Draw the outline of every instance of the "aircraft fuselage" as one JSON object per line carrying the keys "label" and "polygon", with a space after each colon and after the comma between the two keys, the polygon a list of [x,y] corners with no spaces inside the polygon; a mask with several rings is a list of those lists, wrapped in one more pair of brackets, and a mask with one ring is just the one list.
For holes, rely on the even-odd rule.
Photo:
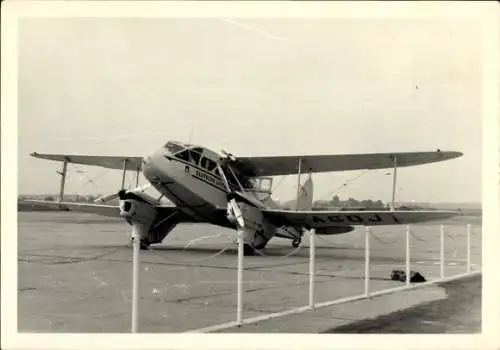
{"label": "aircraft fuselage", "polygon": [[[223,226],[237,228],[226,217],[220,218],[221,208],[227,208],[227,198],[228,192],[219,170],[223,167],[223,162],[218,154],[208,149],[200,147],[188,147],[179,143],[169,142],[166,146],[159,149],[149,156],[145,157],[142,171],[146,179],[162,194],[176,205],[182,211],[186,214],[201,221],[210,222]],[[264,246],[269,239],[273,237],[277,228],[265,219],[261,211],[253,206],[242,203],[240,207],[245,217],[245,229],[246,240],[251,242],[254,247],[259,248]],[[240,190],[237,180],[228,172],[224,172],[231,188],[235,190]],[[244,193],[259,200],[250,189]]]}

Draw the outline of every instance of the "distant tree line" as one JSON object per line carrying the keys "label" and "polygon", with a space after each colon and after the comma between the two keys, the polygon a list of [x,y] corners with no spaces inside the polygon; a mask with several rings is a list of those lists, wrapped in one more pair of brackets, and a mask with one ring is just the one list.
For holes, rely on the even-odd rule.
{"label": "distant tree line", "polygon": [[351,197],[346,200],[341,200],[338,195],[334,195],[331,200],[319,200],[314,202],[313,207],[318,209],[325,208],[355,208],[378,209],[385,209],[386,205],[380,200],[375,201],[370,199],[362,200],[357,200]]}
{"label": "distant tree line", "polygon": [[[99,194],[95,195],[80,195],[68,194],[64,196],[64,201],[75,202],[93,202],[102,195]],[[57,196],[52,195],[48,195],[43,197],[43,200],[48,201],[58,201],[59,197]],[[18,196],[18,200],[20,201],[31,198],[29,197],[31,196],[24,196],[20,195],[22,196]]]}

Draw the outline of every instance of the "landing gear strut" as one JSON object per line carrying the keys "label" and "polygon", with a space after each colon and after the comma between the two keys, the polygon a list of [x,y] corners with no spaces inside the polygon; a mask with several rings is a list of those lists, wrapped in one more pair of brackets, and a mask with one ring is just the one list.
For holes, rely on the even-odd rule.
{"label": "landing gear strut", "polygon": [[243,248],[244,254],[244,256],[253,256],[255,252],[255,250],[252,246],[248,244],[244,244],[244,250]]}
{"label": "landing gear strut", "polygon": [[[151,243],[146,239],[141,239],[140,242],[140,250],[148,250]],[[131,238],[131,242],[133,245],[134,239],[134,238]]]}
{"label": "landing gear strut", "polygon": [[146,239],[145,240],[141,240],[140,243],[140,249],[143,250],[148,250],[149,247],[151,243]]}
{"label": "landing gear strut", "polygon": [[301,239],[299,238],[295,238],[292,242],[292,246],[293,248],[297,248],[299,247],[301,243]]}

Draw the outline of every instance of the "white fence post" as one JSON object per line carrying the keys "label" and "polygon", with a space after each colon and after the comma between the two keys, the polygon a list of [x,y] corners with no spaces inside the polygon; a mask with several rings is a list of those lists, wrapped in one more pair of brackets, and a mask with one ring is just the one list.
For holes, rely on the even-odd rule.
{"label": "white fence post", "polygon": [[244,246],[244,239],[243,235],[245,233],[240,229],[238,232],[238,260],[237,283],[237,324],[240,325],[242,324],[242,320],[243,298],[243,268]]}
{"label": "white fence post", "polygon": [[468,224],[467,227],[467,273],[470,274],[471,272],[471,233],[472,229],[471,224]]}
{"label": "white fence post", "polygon": [[411,230],[410,225],[407,225],[406,234],[406,286],[409,286],[410,284],[410,238],[410,234]]}
{"label": "white fence post", "polygon": [[140,250],[140,235],[135,225],[132,226],[133,248],[133,266],[132,297],[132,318],[131,333],[138,333],[138,319],[139,281],[139,266],[140,258],[139,254]]}
{"label": "white fence post", "polygon": [[370,227],[366,225],[365,230],[365,287],[364,285],[365,291],[365,296],[368,298],[369,294],[370,266]]}
{"label": "white fence post", "polygon": [[309,256],[310,254],[309,271],[309,306],[312,310],[314,307],[314,294],[315,272],[315,231],[316,230],[312,229],[309,231],[310,235],[310,249]]}
{"label": "white fence post", "polygon": [[444,225],[440,225],[440,279],[444,279],[445,275],[444,270]]}

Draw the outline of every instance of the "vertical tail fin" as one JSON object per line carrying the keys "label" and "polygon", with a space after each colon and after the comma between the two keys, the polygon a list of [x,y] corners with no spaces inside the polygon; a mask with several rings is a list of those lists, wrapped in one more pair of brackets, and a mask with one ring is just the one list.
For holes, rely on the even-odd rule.
{"label": "vertical tail fin", "polygon": [[312,174],[309,174],[309,175],[306,181],[301,186],[298,192],[297,203],[297,210],[302,211],[307,211],[312,209],[313,203],[313,187]]}

